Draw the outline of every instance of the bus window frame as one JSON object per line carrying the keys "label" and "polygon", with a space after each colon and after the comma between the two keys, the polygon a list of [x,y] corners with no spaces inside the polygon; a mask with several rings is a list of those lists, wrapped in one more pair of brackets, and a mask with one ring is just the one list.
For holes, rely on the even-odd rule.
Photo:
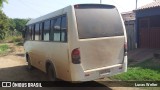
{"label": "bus window frame", "polygon": [[[39,33],[41,31],[40,35],[42,36],[38,36],[42,39],[36,40],[35,39],[33,40],[32,36],[33,37],[32,35],[34,34],[32,29],[31,32],[31,36],[30,34],[31,38],[30,36],[31,39],[27,41],[36,41],[46,42],[50,42],[63,43],[67,43],[68,41],[68,22],[67,13],[57,16],[44,20],[34,23],[27,25],[27,27],[32,26],[30,27],[34,26],[35,29],[35,24],[39,23]],[[51,25],[51,21],[59,17],[61,18],[61,20],[62,22],[62,17],[66,16],[64,17],[66,17],[66,26],[65,37],[65,41],[61,41],[61,31],[60,34],[60,41],[54,41],[52,40],[51,42],[50,38],[50,35],[52,27]],[[49,37],[49,41],[44,41],[44,35],[43,37],[44,31],[44,22],[48,20],[50,20],[50,24]],[[41,23],[42,25],[42,32],[40,29]],[[61,30],[61,22],[60,23],[60,32]],[[55,22],[54,23],[55,25]]]}

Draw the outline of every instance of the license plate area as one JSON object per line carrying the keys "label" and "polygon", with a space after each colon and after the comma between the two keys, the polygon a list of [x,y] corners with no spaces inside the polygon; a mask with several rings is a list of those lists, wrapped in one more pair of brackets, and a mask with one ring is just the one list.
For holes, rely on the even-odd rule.
{"label": "license plate area", "polygon": [[110,69],[106,69],[99,71],[99,74],[109,74],[111,72]]}

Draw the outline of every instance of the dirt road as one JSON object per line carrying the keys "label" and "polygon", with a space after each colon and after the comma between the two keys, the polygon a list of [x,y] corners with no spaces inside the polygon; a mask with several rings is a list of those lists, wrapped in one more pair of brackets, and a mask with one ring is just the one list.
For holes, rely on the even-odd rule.
{"label": "dirt road", "polygon": [[[45,81],[47,80],[46,77],[45,73],[44,73],[39,70],[35,69],[32,71],[27,70],[27,64],[24,57],[24,51],[23,46],[16,46],[13,44],[9,44],[10,47],[12,47],[14,52],[10,53],[6,56],[4,56],[0,57],[0,81]],[[45,90],[43,89],[48,90],[82,90],[80,89],[87,90],[139,90],[139,88],[135,88],[113,87],[108,87],[106,84],[105,86],[103,85],[105,87],[84,87],[79,88],[81,87],[76,87],[70,88],[72,87],[63,88],[65,87],[61,88],[60,87],[48,88],[37,88],[40,90]],[[0,90],[28,90],[28,88],[0,88]],[[98,83],[94,81],[92,82],[87,82],[90,83],[95,86],[100,86],[100,83]],[[32,90],[37,89],[35,88],[29,88]],[[81,85],[83,86],[83,84],[79,84]]]}
{"label": "dirt road", "polygon": [[27,68],[27,64],[24,57],[24,51],[23,46],[16,46],[13,44],[9,44],[9,45],[13,50],[15,52],[10,53],[6,56],[0,57],[0,81],[35,81],[44,80],[42,81],[46,80],[45,75],[44,73],[38,70],[28,71]]}

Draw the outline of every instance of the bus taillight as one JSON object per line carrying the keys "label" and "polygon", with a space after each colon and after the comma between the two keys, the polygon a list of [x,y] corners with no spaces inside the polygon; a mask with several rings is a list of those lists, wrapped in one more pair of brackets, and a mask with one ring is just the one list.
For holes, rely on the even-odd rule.
{"label": "bus taillight", "polygon": [[79,48],[77,48],[73,50],[71,55],[72,57],[72,63],[75,64],[80,64],[81,63],[80,60],[80,53]]}

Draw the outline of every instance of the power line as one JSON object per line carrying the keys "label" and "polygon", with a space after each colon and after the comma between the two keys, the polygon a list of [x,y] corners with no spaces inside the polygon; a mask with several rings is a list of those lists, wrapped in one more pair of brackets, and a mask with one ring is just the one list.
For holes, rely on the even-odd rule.
{"label": "power line", "polygon": [[28,9],[28,7],[35,11],[36,13],[41,14],[42,14],[42,13],[29,5],[27,5],[27,4],[22,1],[24,0],[19,0],[21,3],[22,4],[26,6]]}
{"label": "power line", "polygon": [[[46,2],[47,6],[47,7],[54,8],[49,6],[48,5],[51,5],[50,1],[49,3],[45,1],[44,0],[43,6],[45,4]],[[31,5],[33,5],[33,3],[28,0],[26,0],[28,4],[29,3]],[[38,3],[37,4],[36,2],[36,6],[39,8],[40,5],[41,6],[43,5],[41,5]],[[42,10],[45,11],[45,9],[41,8],[40,9],[44,9]],[[39,7],[38,7],[38,5],[39,4]]]}
{"label": "power line", "polygon": [[[40,16],[47,13],[51,12],[52,11],[48,8],[54,8],[48,5],[50,5],[54,6],[50,3],[52,2],[46,2],[45,0],[43,4],[42,4],[35,2],[31,2],[26,0],[25,2],[27,6],[28,4],[30,7],[31,8],[37,11],[39,12],[37,13],[41,13],[41,15]],[[35,5],[33,6],[37,8],[36,9],[32,7],[31,6],[31,5]],[[46,5],[47,5],[47,8],[43,6]],[[40,11],[42,11],[46,13],[42,13]],[[35,3],[37,4],[34,4]],[[43,8],[42,9],[42,7],[43,7]],[[39,10],[37,10],[37,9],[38,9]]]}

